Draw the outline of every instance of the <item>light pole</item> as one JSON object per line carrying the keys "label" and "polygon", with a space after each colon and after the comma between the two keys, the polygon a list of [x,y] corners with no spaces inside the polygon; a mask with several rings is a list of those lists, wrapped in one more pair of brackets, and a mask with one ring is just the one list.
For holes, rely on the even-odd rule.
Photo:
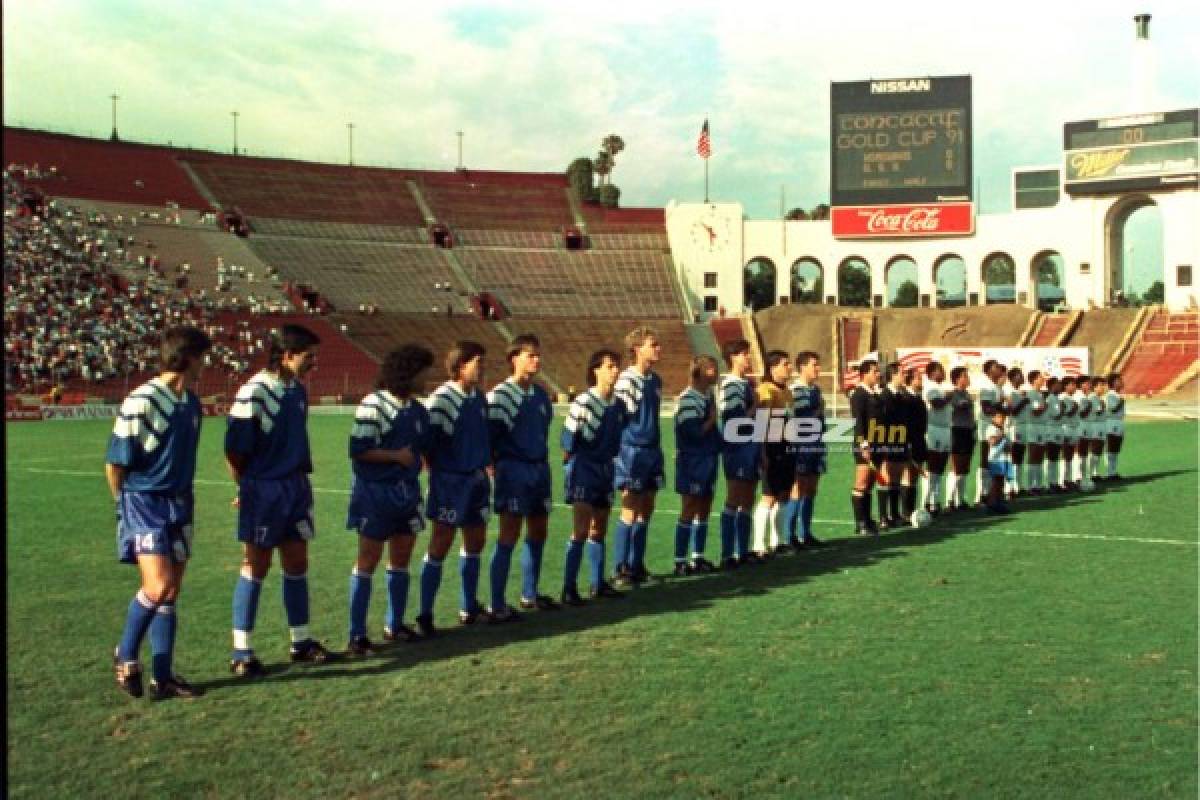
{"label": "light pole", "polygon": [[347,123],[348,135],[348,162],[350,166],[353,166],[353,131],[355,126],[353,122]]}
{"label": "light pole", "polygon": [[233,153],[236,157],[238,153],[238,122],[239,112],[235,110],[231,112],[233,122]]}
{"label": "light pole", "polygon": [[117,101],[119,96],[115,93],[110,96],[112,104],[112,130],[110,138],[111,141],[118,141],[117,120]]}
{"label": "light pole", "polygon": [[464,134],[462,130],[457,131],[458,145],[458,169],[461,170],[464,168],[463,161],[463,138]]}

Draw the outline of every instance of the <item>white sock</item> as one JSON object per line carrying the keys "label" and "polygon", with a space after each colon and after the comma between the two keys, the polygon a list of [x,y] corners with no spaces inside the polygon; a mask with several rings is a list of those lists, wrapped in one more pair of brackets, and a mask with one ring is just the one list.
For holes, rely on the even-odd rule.
{"label": "white sock", "polygon": [[753,514],[753,543],[751,549],[756,552],[761,552],[765,550],[765,545],[768,528],[770,524],[770,520],[771,508],[764,503],[759,503]]}
{"label": "white sock", "polygon": [[773,549],[779,546],[781,542],[779,527],[779,523],[782,507],[782,503],[777,503],[769,509],[768,524],[769,535],[768,540],[770,548]]}
{"label": "white sock", "polygon": [[1040,489],[1042,486],[1042,462],[1029,465],[1028,474],[1029,487],[1032,489]]}
{"label": "white sock", "polygon": [[1117,473],[1117,454],[1111,452],[1107,454],[1107,477],[1114,477]]}
{"label": "white sock", "polygon": [[930,472],[926,482],[926,494],[922,507],[930,505],[940,505],[941,495],[941,488],[942,474],[938,473]]}
{"label": "white sock", "polygon": [[959,493],[960,476],[954,472],[949,472],[946,477],[947,480],[946,491],[947,504],[959,504],[961,501]]}

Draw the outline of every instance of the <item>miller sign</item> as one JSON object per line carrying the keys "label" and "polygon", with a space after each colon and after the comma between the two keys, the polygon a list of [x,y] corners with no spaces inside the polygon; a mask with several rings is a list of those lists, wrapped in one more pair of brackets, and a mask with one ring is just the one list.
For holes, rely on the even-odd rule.
{"label": "miller sign", "polygon": [[973,203],[968,202],[836,207],[831,210],[833,236],[841,238],[896,238],[965,235],[974,233]]}

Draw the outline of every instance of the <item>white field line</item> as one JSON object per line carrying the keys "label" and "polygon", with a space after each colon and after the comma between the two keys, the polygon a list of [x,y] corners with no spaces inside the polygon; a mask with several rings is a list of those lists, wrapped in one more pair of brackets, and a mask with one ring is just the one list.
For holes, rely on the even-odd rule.
{"label": "white field line", "polygon": [[[1200,542],[1153,538],[1112,536],[1096,534],[1064,533],[1033,531],[1005,530],[997,530],[992,532],[1014,536],[1083,540],[1091,540],[1171,545],[1189,547],[1200,547]],[[103,472],[27,467],[21,467],[24,472],[94,478],[100,482],[104,479]],[[348,489],[313,487],[313,493],[340,495],[346,496],[350,493]],[[234,489],[232,481],[219,481],[203,479],[195,479],[194,483],[206,485],[221,486]],[[854,525],[851,520],[813,519],[816,523],[838,525]],[[959,528],[968,529],[972,526],[965,521],[943,524],[947,528]],[[658,507],[657,511],[665,513],[678,513],[680,508]],[[567,504],[555,503],[555,507],[566,508]]]}

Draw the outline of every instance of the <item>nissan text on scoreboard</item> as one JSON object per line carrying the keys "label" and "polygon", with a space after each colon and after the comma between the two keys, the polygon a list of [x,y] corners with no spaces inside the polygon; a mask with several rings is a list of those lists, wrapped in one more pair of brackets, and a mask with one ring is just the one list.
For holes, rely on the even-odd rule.
{"label": "nissan text on scoreboard", "polygon": [[1161,190],[1200,186],[1200,108],[1167,112],[1136,115],[1067,123],[1064,127],[1064,189],[1071,195],[1105,194],[1129,191]]}
{"label": "nissan text on scoreboard", "polygon": [[841,238],[910,237],[965,235],[974,233],[974,208],[972,196],[971,76],[950,76],[844,82],[831,84],[831,209],[833,236]]}

